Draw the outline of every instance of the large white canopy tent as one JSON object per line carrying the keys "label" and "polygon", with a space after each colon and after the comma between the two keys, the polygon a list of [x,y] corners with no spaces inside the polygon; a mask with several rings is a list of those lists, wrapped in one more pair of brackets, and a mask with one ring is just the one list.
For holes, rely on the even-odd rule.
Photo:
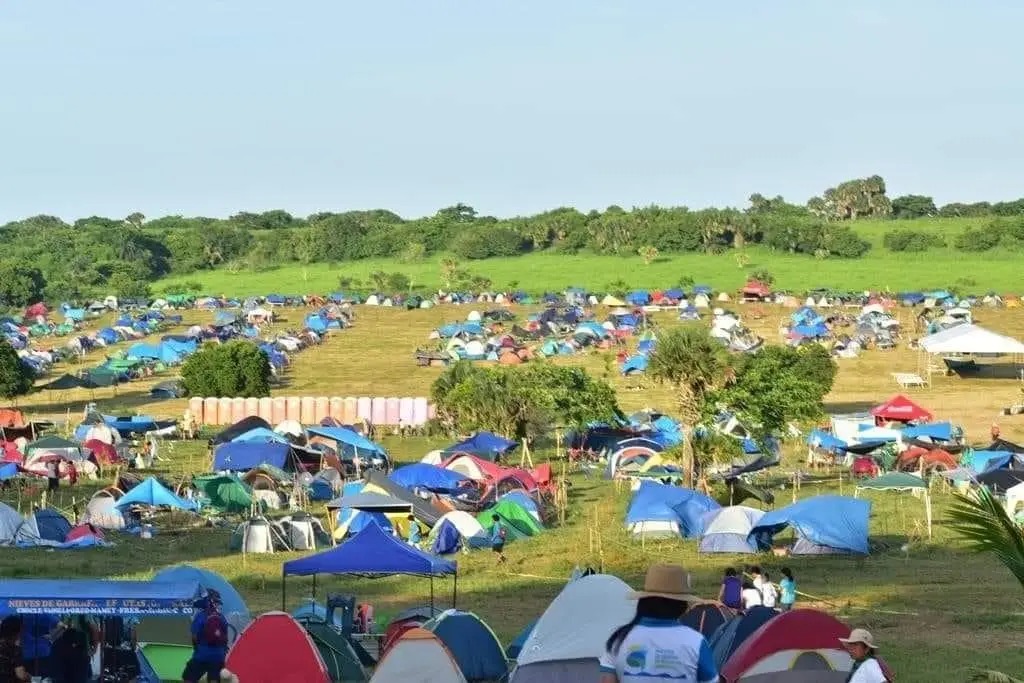
{"label": "large white canopy tent", "polygon": [[[964,324],[949,328],[923,338],[918,343],[919,349],[929,356],[959,357],[966,356],[981,356],[986,357],[1013,356],[1015,363],[1019,365],[1024,357],[1024,343],[1012,337],[994,332],[974,324]],[[929,379],[933,369],[929,361],[927,368]]]}

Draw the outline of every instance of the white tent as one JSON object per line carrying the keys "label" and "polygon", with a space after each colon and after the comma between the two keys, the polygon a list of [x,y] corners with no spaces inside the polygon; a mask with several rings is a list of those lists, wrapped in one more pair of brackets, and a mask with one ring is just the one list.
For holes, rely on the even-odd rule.
{"label": "white tent", "polygon": [[453,525],[462,537],[468,540],[475,537],[486,538],[486,534],[480,522],[470,514],[464,511],[454,510],[443,515],[434,525],[435,529],[440,528],[443,522],[448,521]]}
{"label": "white tent", "polygon": [[467,683],[454,658],[442,642],[431,632],[421,628],[413,628],[403,634],[384,655],[377,665],[369,683]]}
{"label": "white tent", "polygon": [[0,545],[4,545],[13,544],[24,521],[20,514],[13,508],[0,502]]}
{"label": "white tent", "polygon": [[443,451],[439,449],[435,449],[424,455],[420,462],[433,465],[441,466],[443,462]]}
{"label": "white tent", "polygon": [[1005,493],[1005,508],[1008,515],[1012,518],[1016,518],[1021,511],[1018,509],[1024,506],[1024,481],[1007,489]]}
{"label": "white tent", "polygon": [[757,548],[751,544],[748,538],[751,531],[758,523],[765,512],[757,509],[739,505],[735,505],[712,511],[705,515],[704,532],[700,540],[699,552],[746,553],[757,553]]}
{"label": "white tent", "polygon": [[602,299],[601,304],[607,306],[624,306],[625,302],[618,298],[609,294]]}
{"label": "white tent", "polygon": [[523,644],[516,666],[510,678],[510,683],[575,683],[579,681],[597,681],[599,677],[598,659],[603,652],[606,639],[619,626],[633,619],[636,603],[627,599],[631,588],[616,576],[595,574],[570,582],[546,609]]}
{"label": "white tent", "polygon": [[929,354],[949,354],[1024,355],[1024,343],[1008,336],[996,333],[976,325],[958,325],[921,339],[919,343],[920,348]]}
{"label": "white tent", "polygon": [[472,456],[466,455],[461,455],[454,458],[446,465],[446,469],[465,475],[467,477],[476,481],[482,481],[487,479],[487,475],[479,466]]}

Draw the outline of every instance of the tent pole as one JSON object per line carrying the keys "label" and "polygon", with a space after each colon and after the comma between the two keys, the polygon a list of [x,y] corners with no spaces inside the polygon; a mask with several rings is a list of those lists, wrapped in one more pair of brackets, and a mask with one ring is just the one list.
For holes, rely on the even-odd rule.
{"label": "tent pole", "polygon": [[286,596],[286,576],[283,566],[282,570],[281,601],[281,610],[285,612]]}
{"label": "tent pole", "polygon": [[434,598],[434,590],[433,575],[430,578],[430,599],[431,615],[431,619],[433,616],[435,599]]}
{"label": "tent pole", "polygon": [[315,574],[314,573],[312,580],[312,597],[315,603],[316,595],[317,579],[317,575]]}
{"label": "tent pole", "polygon": [[452,608],[455,609],[457,605],[458,585],[458,576],[457,571],[454,575],[453,591],[452,602]]}

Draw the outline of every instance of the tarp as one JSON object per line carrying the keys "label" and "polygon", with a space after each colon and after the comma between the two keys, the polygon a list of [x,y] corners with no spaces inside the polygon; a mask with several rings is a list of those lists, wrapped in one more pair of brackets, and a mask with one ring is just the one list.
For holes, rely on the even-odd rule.
{"label": "tarp", "polygon": [[419,488],[441,493],[451,493],[457,491],[463,483],[468,481],[468,477],[460,473],[434,465],[423,463],[416,463],[397,468],[389,477],[391,481],[408,489]]}
{"label": "tarp", "polygon": [[504,455],[514,450],[519,444],[489,432],[478,432],[471,437],[453,445],[444,450],[445,454],[468,453],[492,462],[498,461]]}
{"label": "tarp", "polygon": [[837,452],[846,448],[848,443],[831,434],[822,430],[814,429],[808,436],[807,442],[810,447],[817,448],[828,451]]}
{"label": "tarp", "polygon": [[873,417],[882,420],[909,422],[926,421],[931,420],[934,415],[904,395],[896,395],[873,409],[869,412]]}
{"label": "tarp", "polygon": [[213,469],[217,471],[246,471],[264,464],[270,465],[279,469],[285,469],[289,461],[291,446],[285,443],[271,442],[232,442],[218,445],[215,451]]}
{"label": "tarp", "polygon": [[907,439],[920,438],[925,437],[939,441],[950,441],[953,437],[953,425],[949,422],[939,422],[907,427],[902,432],[902,436]]}
{"label": "tarp", "polygon": [[244,418],[235,424],[228,427],[213,437],[211,444],[216,445],[233,441],[236,437],[249,431],[261,427],[268,429],[272,429],[272,425],[258,416],[252,416]]}
{"label": "tarp", "polygon": [[362,454],[374,453],[385,456],[388,454],[384,448],[374,442],[352,430],[344,427],[332,427],[314,426],[307,429],[309,435],[320,436],[332,440],[343,446],[348,446],[350,450],[354,450]]}
{"label": "tarp", "polygon": [[231,443],[290,443],[287,437],[273,430],[263,427],[257,427],[241,434],[233,439]]}
{"label": "tarp", "polygon": [[407,575],[433,576],[455,574],[457,570],[456,562],[431,555],[411,546],[371,523],[349,540],[336,547],[317,554],[284,563],[282,570],[285,576],[291,575],[306,576],[318,574],[350,574],[366,576]]}
{"label": "tarp", "polygon": [[193,613],[193,602],[201,596],[200,586],[196,581],[178,582],[126,581],[76,579],[1,579],[0,584],[0,613],[11,612],[22,614],[81,614],[111,616],[140,616],[156,614],[189,615]]}
{"label": "tarp", "polygon": [[153,477],[149,477],[133,488],[117,501],[114,507],[118,509],[125,509],[133,505],[154,506],[164,506],[184,510],[195,510],[197,505],[192,501],[184,500],[167,489],[157,480]]}
{"label": "tarp", "polygon": [[865,554],[869,553],[868,536],[868,524],[871,506],[868,501],[837,495],[822,495],[804,499],[783,508],[767,512],[750,532],[750,537],[763,551],[772,547],[772,537],[787,527],[792,527],[800,538],[833,551]]}
{"label": "tarp", "polygon": [[675,486],[671,486],[648,480],[643,480],[634,495],[627,510],[626,521],[627,528],[643,522],[674,522],[678,524],[681,534],[688,538],[697,537],[703,532],[704,514],[721,507],[717,502],[696,491]]}

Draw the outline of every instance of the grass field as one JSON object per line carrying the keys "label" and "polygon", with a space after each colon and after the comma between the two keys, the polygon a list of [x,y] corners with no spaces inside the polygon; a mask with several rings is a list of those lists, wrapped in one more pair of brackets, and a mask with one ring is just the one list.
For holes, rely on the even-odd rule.
{"label": "grass field", "polygon": [[[962,681],[967,667],[980,666],[1011,672],[1024,671],[1024,658],[1019,633],[1023,621],[1020,587],[994,558],[967,553],[941,520],[951,496],[941,489],[935,491],[937,525],[931,543],[922,536],[923,509],[917,499],[886,494],[873,495],[872,535],[882,546],[868,558],[792,558],[785,561],[796,573],[806,601],[872,630],[902,681]],[[459,606],[479,613],[506,642],[544,609],[576,563],[598,565],[637,585],[647,564],[655,560],[680,561],[693,571],[698,593],[713,597],[723,566],[753,561],[742,556],[698,556],[693,541],[638,544],[629,540],[621,525],[629,493],[603,482],[572,473],[567,523],[536,538],[510,545],[508,566],[496,567],[489,552],[460,557]],[[446,306],[419,312],[359,306],[354,328],[332,335],[324,345],[296,354],[280,395],[424,395],[438,370],[414,367],[412,352],[438,323],[463,319],[470,308]],[[154,540],[124,539],[116,548],[76,552],[0,549],[0,574],[7,576],[90,576],[145,577],[167,565],[185,560],[220,571],[238,587],[255,611],[280,608],[280,565],[294,555],[242,556],[228,553],[229,528],[191,527],[180,520],[163,527]],[[962,422],[975,442],[983,442],[1001,407],[1019,401],[1021,383],[1011,379],[936,379],[932,387],[911,394],[942,417]],[[871,352],[843,362],[827,407],[836,413],[862,409],[895,393],[889,372],[916,370],[920,361],[913,351]],[[318,591],[351,592],[374,603],[385,614],[425,601],[430,587],[421,579],[356,580],[320,577]],[[135,409],[159,416],[180,416],[183,401],[152,402],[147,387],[158,379],[123,386],[115,398],[100,390],[95,396],[110,413]],[[208,467],[203,443],[169,442],[162,452],[170,459],[165,473],[173,479]],[[626,410],[650,407],[672,409],[666,389],[649,383],[636,388],[611,374]],[[30,414],[71,412],[74,420],[90,392],[77,391],[53,398],[41,393],[21,402]],[[790,475],[801,463],[802,445],[788,445],[783,466],[765,476],[781,505],[791,500]],[[1024,311],[978,311],[981,324],[1024,338]],[[400,461],[414,461],[445,440],[385,438],[385,443]],[[753,321],[753,308],[740,309],[768,340],[778,339],[778,323],[789,312],[766,306],[763,317]],[[598,353],[560,360],[584,365],[599,376],[607,371],[607,357]],[[1024,417],[998,418],[1007,439],[1024,439]],[[309,581],[288,580],[289,609],[310,591]],[[849,481],[800,490],[800,497],[822,492],[852,492]],[[27,510],[33,495],[7,493],[3,500]],[[286,309],[281,326],[297,325],[304,311]],[[71,489],[62,489],[56,502],[65,509],[71,507]],[[189,312],[185,323],[211,320],[212,313]],[[73,493],[81,501],[99,484],[78,487]],[[780,561],[769,557],[759,559],[777,575]],[[439,602],[451,585],[436,582]],[[667,313],[658,322],[673,325]],[[85,362],[99,363],[99,353]],[[908,326],[911,312],[902,312]]]}
{"label": "grass field", "polygon": [[[949,245],[964,228],[981,224],[985,221],[962,219],[931,219],[912,221],[858,221],[854,229],[873,244],[873,250],[861,260],[817,259],[810,256],[775,253],[757,247],[745,251],[750,262],[740,269],[735,252],[715,255],[699,254],[667,254],[647,266],[638,256],[565,255],[552,253],[538,253],[510,258],[465,262],[470,272],[490,278],[496,288],[522,287],[530,291],[560,291],[572,285],[602,290],[620,279],[632,288],[674,287],[683,277],[727,291],[739,289],[749,273],[765,268],[775,276],[775,287],[800,292],[820,287],[857,291],[862,289],[904,291],[919,289],[955,287],[965,292],[1019,292],[1019,254],[997,250],[979,254],[962,253],[949,246],[915,254],[899,254],[888,251],[881,245],[885,232],[896,229],[913,229],[943,234]],[[262,272],[215,270],[162,280],[154,284],[155,293],[185,282],[198,282],[206,294],[232,296],[264,295],[277,292],[295,294],[335,292],[342,276],[366,282],[373,271],[405,273],[416,288],[436,289],[441,286],[440,255],[416,263],[404,264],[391,260],[371,260],[334,264],[290,265]]]}

